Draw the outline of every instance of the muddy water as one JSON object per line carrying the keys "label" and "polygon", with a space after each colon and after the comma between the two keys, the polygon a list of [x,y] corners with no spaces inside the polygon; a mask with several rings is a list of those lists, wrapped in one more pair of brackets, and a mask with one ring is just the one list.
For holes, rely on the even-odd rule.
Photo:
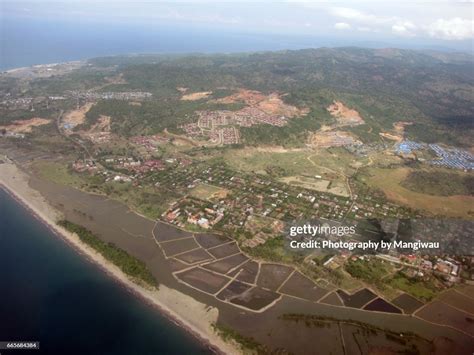
{"label": "muddy water", "polygon": [[[315,353],[345,353],[339,334],[339,326],[335,323],[328,328],[308,327],[302,322],[295,324],[280,319],[281,315],[287,313],[306,313],[346,320],[351,319],[398,332],[415,332],[426,339],[449,338],[453,342],[445,342],[442,350],[458,354],[471,354],[474,347],[474,339],[452,329],[431,324],[410,316],[386,314],[313,303],[294,298],[285,297],[273,307],[262,313],[255,313],[239,309],[217,300],[213,297],[192,289],[179,283],[172,277],[170,267],[159,248],[156,244],[151,233],[155,223],[130,211],[127,207],[120,203],[103,197],[89,194],[67,187],[33,178],[30,183],[32,187],[40,191],[49,202],[63,212],[67,219],[86,227],[98,235],[105,241],[112,242],[145,262],[160,284],[170,287],[189,295],[200,302],[217,307],[220,315],[219,322],[235,329],[245,336],[251,337],[272,349],[283,347],[294,353],[308,354]],[[419,346],[423,354],[426,350],[426,343],[420,342]],[[317,347],[314,340],[318,338],[323,339]],[[394,347],[388,339],[384,346]]]}

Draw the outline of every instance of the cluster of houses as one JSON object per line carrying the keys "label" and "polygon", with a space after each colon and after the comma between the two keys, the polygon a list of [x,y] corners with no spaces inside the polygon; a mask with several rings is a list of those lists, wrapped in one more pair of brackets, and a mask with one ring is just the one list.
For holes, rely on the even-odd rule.
{"label": "cluster of houses", "polygon": [[208,229],[220,222],[224,216],[225,209],[217,204],[212,206],[206,207],[195,203],[195,201],[189,201],[185,198],[172,204],[168,210],[161,215],[168,223],[175,224],[182,227],[186,224],[196,225],[204,229]]}
{"label": "cluster of houses", "polygon": [[209,111],[196,111],[198,118],[197,122],[185,124],[180,126],[187,136],[194,138],[202,137],[209,139],[214,143],[223,144],[237,144],[240,142],[239,131],[236,127],[222,127],[225,126],[230,126],[249,127],[260,124],[266,124],[279,127],[287,125],[287,117],[269,114],[255,107],[246,107],[236,111],[223,110]]}
{"label": "cluster of houses", "polygon": [[106,92],[84,91],[79,91],[76,90],[72,91],[67,91],[67,94],[73,98],[78,99],[87,100],[91,101],[92,100],[138,100],[148,99],[152,97],[152,93],[146,92],[137,91],[121,92]]}
{"label": "cluster of houses", "polygon": [[474,170],[474,155],[466,151],[455,148],[444,148],[437,144],[428,144],[405,140],[395,145],[395,152],[404,155],[410,154],[418,150],[427,149],[431,150],[436,154],[437,158],[429,161],[427,162],[432,165],[456,169],[467,170],[467,171]]}

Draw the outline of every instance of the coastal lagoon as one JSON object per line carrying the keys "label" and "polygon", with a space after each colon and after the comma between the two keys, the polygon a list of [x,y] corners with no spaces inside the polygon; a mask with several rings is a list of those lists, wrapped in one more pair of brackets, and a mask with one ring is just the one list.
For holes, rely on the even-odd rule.
{"label": "coastal lagoon", "polygon": [[0,188],[0,278],[2,282],[0,290],[0,341],[21,340],[40,341],[41,353],[56,354],[155,354],[159,353],[174,354],[210,354],[210,350],[151,306],[144,302],[106,274],[94,264],[88,261],[52,232],[4,191]]}

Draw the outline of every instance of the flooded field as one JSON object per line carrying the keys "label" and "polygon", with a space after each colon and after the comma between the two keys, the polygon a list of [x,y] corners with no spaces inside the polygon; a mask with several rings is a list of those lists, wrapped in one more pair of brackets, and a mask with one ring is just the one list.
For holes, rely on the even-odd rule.
{"label": "flooded field", "polygon": [[401,295],[392,300],[392,303],[401,309],[402,309],[405,314],[411,314],[424,305],[422,302],[413,297],[405,293]]}
{"label": "flooded field", "polygon": [[393,313],[402,313],[402,311],[393,305],[381,298],[376,298],[376,299],[372,301],[363,308],[365,310]]}
{"label": "flooded field", "polygon": [[345,306],[350,307],[356,308],[360,308],[377,297],[373,292],[367,289],[363,289],[358,291],[351,295],[350,295],[345,292],[341,290],[336,291],[341,298]]}

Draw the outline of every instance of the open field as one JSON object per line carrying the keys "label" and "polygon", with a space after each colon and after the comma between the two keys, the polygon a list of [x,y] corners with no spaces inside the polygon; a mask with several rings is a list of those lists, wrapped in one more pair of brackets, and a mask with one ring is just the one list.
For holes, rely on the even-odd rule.
{"label": "open field", "polygon": [[4,129],[8,132],[21,133],[30,133],[34,127],[36,127],[44,125],[51,123],[51,120],[42,118],[35,117],[30,119],[24,120],[17,120],[13,121],[10,125],[2,126],[0,126],[0,130]]}
{"label": "open field", "polygon": [[415,298],[405,293],[404,293],[392,300],[392,303],[400,308],[407,314],[411,314],[424,305],[424,304]]}
{"label": "open field", "polygon": [[416,316],[433,323],[445,325],[458,329],[474,337],[474,316],[470,315],[440,301],[434,301],[416,313]]}
{"label": "open field", "polygon": [[327,192],[341,196],[348,197],[349,193],[347,187],[344,183],[338,181],[334,182],[323,179],[319,179],[310,177],[302,176],[290,176],[279,179],[281,181],[291,185],[296,185],[308,189],[323,192]]}
{"label": "open field", "polygon": [[418,192],[412,191],[400,185],[412,170],[408,168],[387,169],[371,168],[368,171],[368,176],[362,177],[363,181],[370,185],[381,189],[390,200],[417,209],[425,210],[434,214],[438,214],[453,217],[457,217],[472,218],[474,211],[474,197],[465,195],[445,196],[434,196]]}
{"label": "open field", "polygon": [[342,149],[313,151],[309,150],[265,150],[249,147],[242,149],[235,149],[229,150],[224,153],[224,159],[229,165],[238,170],[259,172],[269,170],[273,167],[278,167],[281,171],[281,176],[310,175],[319,175],[326,179],[333,180],[339,178],[341,174],[351,176],[356,170],[350,165],[358,161],[350,153]]}
{"label": "open field", "polygon": [[64,127],[69,133],[72,133],[72,128],[75,128],[74,127],[85,123],[87,113],[93,105],[93,103],[86,103],[86,104],[76,109],[69,112],[64,115],[61,121],[61,123]]}
{"label": "open field", "polygon": [[409,190],[435,196],[474,195],[474,174],[451,170],[447,171],[439,169],[425,169],[427,170],[411,171],[401,185]]}
{"label": "open field", "polygon": [[228,191],[222,188],[206,184],[199,184],[190,191],[190,195],[199,199],[203,200],[207,200],[223,198],[227,195]]}
{"label": "open field", "polygon": [[198,92],[186,94],[181,97],[181,100],[188,101],[195,101],[207,98],[208,96],[212,94],[212,91],[205,91],[203,92]]}
{"label": "open field", "polygon": [[64,185],[71,186],[78,188],[82,186],[85,182],[79,176],[70,172],[66,164],[61,163],[57,162],[53,162],[44,160],[40,160],[33,164],[33,169],[38,173],[40,177],[53,182]]}
{"label": "open field", "polygon": [[387,282],[390,286],[396,289],[404,291],[420,300],[427,301],[431,300],[436,294],[437,289],[436,291],[433,287],[435,286],[423,281],[412,280],[405,277],[401,274],[397,274]]}

